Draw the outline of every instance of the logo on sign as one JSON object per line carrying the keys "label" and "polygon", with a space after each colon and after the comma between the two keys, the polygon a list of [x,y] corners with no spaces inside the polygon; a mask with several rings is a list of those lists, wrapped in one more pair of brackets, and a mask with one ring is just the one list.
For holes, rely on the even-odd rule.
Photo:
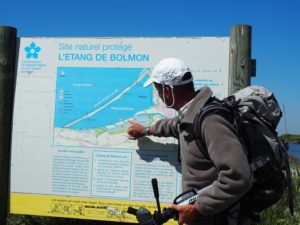
{"label": "logo on sign", "polygon": [[38,55],[41,49],[41,48],[37,46],[34,42],[30,42],[32,43],[28,46],[24,48],[26,52],[26,58],[28,59],[32,58],[34,59],[38,59]]}

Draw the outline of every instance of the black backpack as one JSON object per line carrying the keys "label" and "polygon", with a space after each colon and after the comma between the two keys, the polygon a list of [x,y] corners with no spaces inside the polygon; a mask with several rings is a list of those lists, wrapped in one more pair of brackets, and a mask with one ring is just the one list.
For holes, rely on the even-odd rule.
{"label": "black backpack", "polygon": [[[201,125],[206,116],[210,114],[220,114],[225,118],[229,116],[234,119],[235,124],[240,141],[244,145],[253,176],[253,184],[251,189],[245,196],[253,212],[260,212],[278,202],[282,197],[286,189],[288,193],[289,205],[291,214],[293,215],[293,197],[292,193],[290,169],[288,159],[288,144],[281,141],[278,136],[275,130],[282,115],[282,113],[275,97],[271,92],[262,87],[256,86],[250,86],[222,100],[212,97],[210,101],[199,111],[190,127],[185,129],[189,134],[185,137],[187,141],[195,140],[200,149],[206,146],[201,137]],[[209,159],[207,150],[202,154]]]}

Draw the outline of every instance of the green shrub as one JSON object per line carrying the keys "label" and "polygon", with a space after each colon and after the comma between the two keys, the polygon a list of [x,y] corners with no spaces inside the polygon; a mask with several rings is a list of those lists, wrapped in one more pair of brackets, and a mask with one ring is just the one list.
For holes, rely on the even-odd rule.
{"label": "green shrub", "polygon": [[300,177],[293,177],[293,183],[294,205],[294,216],[291,216],[290,211],[288,205],[288,201],[287,196],[286,196],[275,205],[269,209],[266,210],[261,213],[261,218],[259,224],[260,225],[299,225],[300,223]]}

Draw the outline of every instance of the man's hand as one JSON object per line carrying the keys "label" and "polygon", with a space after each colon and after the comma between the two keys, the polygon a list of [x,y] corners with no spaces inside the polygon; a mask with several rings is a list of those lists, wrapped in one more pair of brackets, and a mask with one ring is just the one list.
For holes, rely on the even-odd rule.
{"label": "man's hand", "polygon": [[200,215],[196,208],[194,204],[181,205],[181,206],[173,204],[169,206],[169,207],[177,211],[179,215],[179,217],[178,221],[179,225],[181,225],[185,223],[189,223],[195,220]]}
{"label": "man's hand", "polygon": [[131,124],[129,128],[128,129],[127,134],[128,132],[128,138],[131,140],[135,140],[140,138],[144,136],[145,136],[144,127],[144,126],[132,120],[128,120],[129,123]]}

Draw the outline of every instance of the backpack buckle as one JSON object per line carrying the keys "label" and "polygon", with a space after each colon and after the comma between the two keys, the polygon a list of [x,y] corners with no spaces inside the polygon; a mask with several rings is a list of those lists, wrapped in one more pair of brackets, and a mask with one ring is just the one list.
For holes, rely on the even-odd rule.
{"label": "backpack buckle", "polygon": [[270,157],[268,156],[262,157],[264,156],[260,156],[254,160],[250,165],[252,172],[254,172],[260,168],[261,168],[265,165],[270,161]]}
{"label": "backpack buckle", "polygon": [[179,127],[181,131],[186,131],[187,133],[188,134],[184,136],[185,141],[189,143],[190,142],[194,140],[195,138],[193,130],[193,124],[189,123],[181,123]]}

